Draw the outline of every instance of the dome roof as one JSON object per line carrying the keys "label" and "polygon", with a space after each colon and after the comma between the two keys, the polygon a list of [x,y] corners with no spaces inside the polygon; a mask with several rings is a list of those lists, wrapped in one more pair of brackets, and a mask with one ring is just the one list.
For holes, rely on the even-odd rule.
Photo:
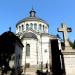
{"label": "dome roof", "polygon": [[23,37],[20,39],[25,38],[32,38],[37,39],[37,37],[34,33],[30,32],[26,33],[28,32],[24,33]]}
{"label": "dome roof", "polygon": [[35,13],[36,15],[36,13],[32,7],[32,10],[30,12],[30,16],[19,21],[16,25],[16,26],[21,23],[23,22],[30,21],[39,21],[44,23],[48,25],[48,23],[42,19],[38,17],[36,17]]}

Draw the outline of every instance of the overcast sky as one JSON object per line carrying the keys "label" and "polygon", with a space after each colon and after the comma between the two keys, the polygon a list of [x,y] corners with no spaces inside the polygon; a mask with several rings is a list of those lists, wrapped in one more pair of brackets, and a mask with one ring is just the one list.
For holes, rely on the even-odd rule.
{"label": "overcast sky", "polygon": [[57,28],[60,27],[61,23],[64,22],[68,25],[67,26],[72,28],[72,32],[70,33],[69,34],[69,39],[73,41],[75,38],[75,0],[0,0],[0,34],[2,34],[4,32],[9,30],[9,27],[11,27],[13,32],[15,33],[16,29],[16,23],[20,20],[28,16],[29,16],[29,12],[32,8],[33,6],[36,12],[37,12],[36,15],[41,18],[48,22],[49,26],[49,33],[54,35],[58,34],[60,35],[62,34],[57,32]]}

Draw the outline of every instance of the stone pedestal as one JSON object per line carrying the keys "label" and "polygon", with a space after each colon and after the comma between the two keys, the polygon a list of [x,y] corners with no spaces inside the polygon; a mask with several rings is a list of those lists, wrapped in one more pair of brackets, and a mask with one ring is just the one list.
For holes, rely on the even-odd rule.
{"label": "stone pedestal", "polygon": [[65,46],[65,51],[68,50],[72,50],[72,47],[68,46],[66,48]]}
{"label": "stone pedestal", "polygon": [[66,75],[75,75],[75,50],[72,49],[70,50],[71,49],[62,51],[64,58],[65,69]]}

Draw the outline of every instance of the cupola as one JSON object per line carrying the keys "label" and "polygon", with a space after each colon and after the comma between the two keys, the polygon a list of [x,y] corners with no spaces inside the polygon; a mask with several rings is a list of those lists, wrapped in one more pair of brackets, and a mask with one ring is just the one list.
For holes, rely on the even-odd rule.
{"label": "cupola", "polygon": [[30,12],[30,17],[35,17],[36,12],[35,11],[32,7],[32,10]]}

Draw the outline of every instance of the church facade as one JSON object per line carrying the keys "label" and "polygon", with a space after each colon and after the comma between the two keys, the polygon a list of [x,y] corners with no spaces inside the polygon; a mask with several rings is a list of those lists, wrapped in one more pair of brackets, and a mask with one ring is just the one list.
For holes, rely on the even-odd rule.
{"label": "church facade", "polygon": [[[50,40],[54,39],[58,39],[57,36],[51,35],[48,33],[48,30],[49,26],[47,22],[41,19],[36,16],[36,12],[33,8],[30,12],[28,17],[21,20],[16,24],[16,34],[21,40],[24,46],[22,52],[22,58],[21,65],[23,69],[23,73],[21,74],[31,74],[32,72],[32,75],[35,75],[37,69],[45,71],[48,69],[49,72],[50,70],[50,65],[52,65],[51,60],[52,62],[51,57],[51,47]],[[61,49],[61,45],[59,40],[59,44],[58,44],[60,49]]]}

